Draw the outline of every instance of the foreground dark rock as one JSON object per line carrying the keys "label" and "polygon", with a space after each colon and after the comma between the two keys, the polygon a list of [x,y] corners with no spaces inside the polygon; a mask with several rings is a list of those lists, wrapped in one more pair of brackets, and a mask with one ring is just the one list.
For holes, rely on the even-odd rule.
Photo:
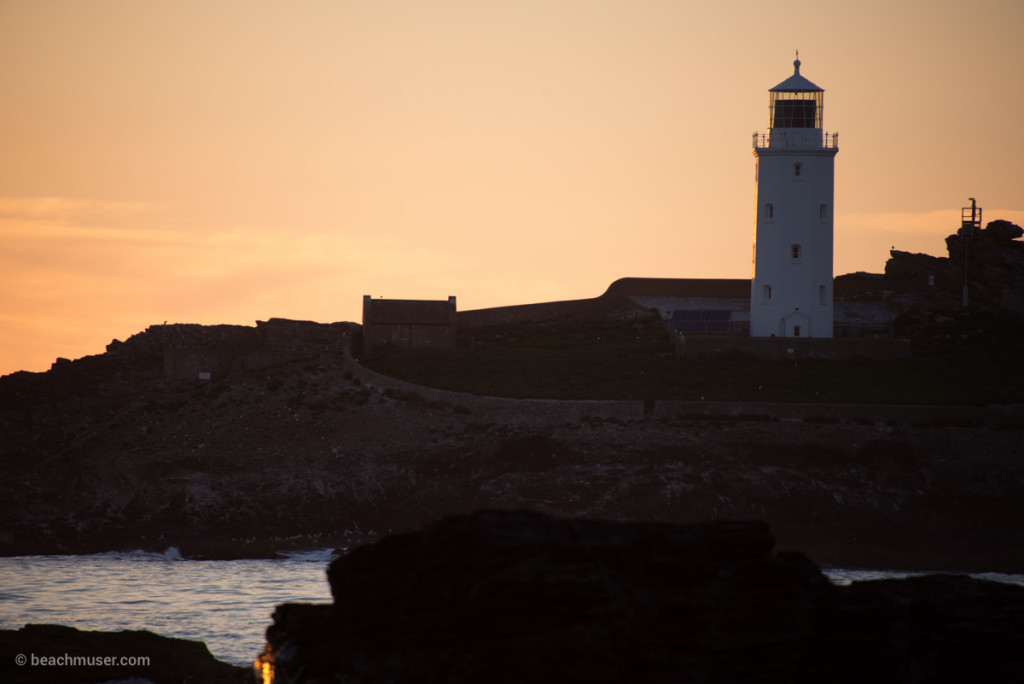
{"label": "foreground dark rock", "polygon": [[834,587],[801,553],[773,553],[773,539],[765,523],[718,522],[690,525],[565,520],[528,512],[484,512],[444,519],[420,532],[390,537],[336,560],[328,570],[334,605],[282,604],[275,613],[263,659],[275,673],[275,682],[656,682],[985,682],[1024,681],[1024,588],[944,575]]}
{"label": "foreground dark rock", "polygon": [[[249,676],[248,670],[217,661],[202,642],[161,636],[147,631],[122,631],[114,632],[82,631],[68,626],[32,624],[17,630],[0,630],[0,680],[8,684],[46,683],[50,684],[108,682],[115,680],[159,684],[190,684],[246,682]],[[123,658],[137,659],[129,662],[116,662]]]}

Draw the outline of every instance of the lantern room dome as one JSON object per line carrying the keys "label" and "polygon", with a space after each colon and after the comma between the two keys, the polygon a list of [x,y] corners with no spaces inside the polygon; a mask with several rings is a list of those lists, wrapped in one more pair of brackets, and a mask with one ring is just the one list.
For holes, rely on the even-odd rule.
{"label": "lantern room dome", "polygon": [[768,91],[770,92],[824,92],[822,88],[800,75],[800,59],[794,60],[794,74]]}

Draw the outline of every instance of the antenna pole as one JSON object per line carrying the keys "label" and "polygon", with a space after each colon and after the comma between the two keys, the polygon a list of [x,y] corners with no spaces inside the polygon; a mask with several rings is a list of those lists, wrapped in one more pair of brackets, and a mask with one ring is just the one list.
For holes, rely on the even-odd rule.
{"label": "antenna pole", "polygon": [[[982,210],[977,206],[976,198],[970,197],[971,206],[962,208],[962,223],[960,233],[964,239],[964,279],[962,293],[962,307],[966,309],[969,305],[968,254],[970,239],[980,231],[981,217]],[[970,219],[967,218],[968,208],[970,211]]]}

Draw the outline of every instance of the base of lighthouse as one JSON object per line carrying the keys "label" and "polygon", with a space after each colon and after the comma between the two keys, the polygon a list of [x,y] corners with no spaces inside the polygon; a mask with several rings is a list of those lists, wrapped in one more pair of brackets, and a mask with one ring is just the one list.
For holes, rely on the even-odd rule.
{"label": "base of lighthouse", "polygon": [[812,338],[833,338],[833,321],[820,316],[816,318],[807,315],[794,308],[793,312],[778,319],[762,317],[757,321],[752,314],[751,321],[751,337],[786,337],[797,338],[801,337]]}

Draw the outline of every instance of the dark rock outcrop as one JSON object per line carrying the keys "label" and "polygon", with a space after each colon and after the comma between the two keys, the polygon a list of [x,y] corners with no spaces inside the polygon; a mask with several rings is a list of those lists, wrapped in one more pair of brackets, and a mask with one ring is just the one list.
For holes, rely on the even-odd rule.
{"label": "dark rock outcrop", "polygon": [[888,281],[918,280],[917,296],[923,302],[941,306],[958,305],[962,299],[962,289],[966,282],[971,306],[984,311],[1002,311],[1024,316],[1024,243],[1016,240],[1024,234],[1024,229],[1008,221],[997,220],[991,222],[982,230],[962,230],[945,238],[949,257],[936,257],[893,250],[885,268],[885,276]]}
{"label": "dark rock outcrop", "polygon": [[30,624],[18,630],[0,630],[0,680],[8,684],[78,684],[115,681],[148,682],[155,684],[227,684],[247,682],[250,671],[216,660],[202,642],[161,636],[147,631],[121,631],[115,632],[83,631],[67,626]]}
{"label": "dark rock outcrop", "polygon": [[944,273],[947,269],[949,261],[947,257],[937,257],[927,254],[906,252],[898,250],[891,250],[889,259],[886,264],[884,277],[888,280],[897,280],[920,279],[939,273]]}
{"label": "dark rock outcrop", "polygon": [[558,519],[535,513],[491,511],[444,519],[419,532],[386,538],[334,561],[328,571],[334,605],[279,605],[261,660],[280,682],[624,682],[920,682],[1021,681],[1024,672],[1024,588],[945,575],[835,587],[801,553],[773,553],[773,539],[765,523],[719,522],[685,525]]}
{"label": "dark rock outcrop", "polygon": [[1017,225],[1005,220],[996,220],[991,222],[986,226],[986,230],[993,239],[1006,241],[1016,239],[1024,236],[1024,229]]}

